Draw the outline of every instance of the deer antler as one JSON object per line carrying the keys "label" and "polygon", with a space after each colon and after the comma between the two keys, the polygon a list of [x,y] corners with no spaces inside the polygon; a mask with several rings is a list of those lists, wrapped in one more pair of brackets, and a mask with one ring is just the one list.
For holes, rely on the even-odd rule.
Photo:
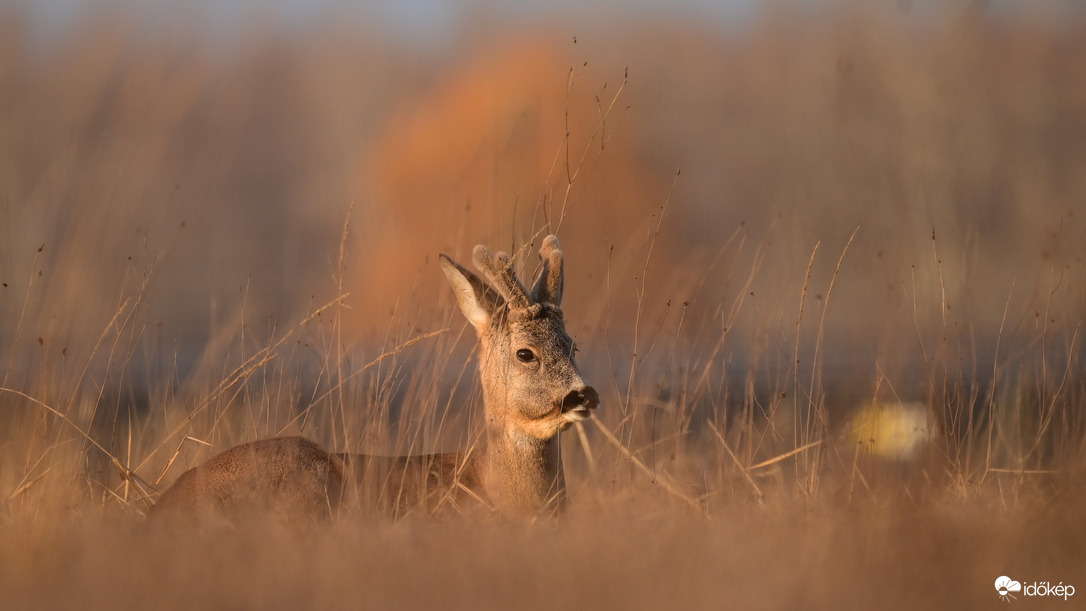
{"label": "deer antler", "polygon": [[563,255],[557,237],[549,234],[543,241],[540,251],[540,258],[542,262],[541,274],[531,292],[531,299],[538,303],[549,303],[560,308],[563,292]]}
{"label": "deer antler", "polygon": [[473,251],[473,261],[477,268],[486,275],[491,284],[502,296],[511,308],[518,310],[527,309],[530,303],[527,293],[513,272],[509,255],[504,252],[494,253],[482,245],[477,245]]}

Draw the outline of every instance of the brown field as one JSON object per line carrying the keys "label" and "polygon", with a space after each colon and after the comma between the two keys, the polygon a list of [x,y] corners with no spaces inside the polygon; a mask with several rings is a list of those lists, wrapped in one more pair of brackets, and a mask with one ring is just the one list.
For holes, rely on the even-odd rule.
{"label": "brown field", "polygon": [[[0,525],[0,608],[43,608],[995,608],[997,576],[1080,588],[1072,598],[1018,596],[1007,608],[1076,608],[1086,588],[1086,372],[1082,346],[1086,305],[1086,17],[1079,8],[1039,14],[951,2],[938,11],[831,2],[806,11],[776,4],[743,30],[727,31],[685,16],[639,20],[600,15],[573,28],[558,18],[534,27],[481,20],[436,46],[413,46],[346,17],[289,28],[266,16],[230,36],[215,33],[197,16],[163,25],[127,12],[88,16],[52,40],[39,39],[19,10],[0,10]],[[148,506],[182,471],[237,443],[278,434],[304,434],[338,451],[427,452],[466,447],[478,425],[479,394],[470,333],[436,267],[440,251],[466,263],[476,242],[515,252],[530,273],[540,237],[557,232],[567,260],[565,311],[584,375],[602,394],[596,418],[563,434],[572,509],[559,523],[345,517],[331,524],[164,532],[142,522]]]}

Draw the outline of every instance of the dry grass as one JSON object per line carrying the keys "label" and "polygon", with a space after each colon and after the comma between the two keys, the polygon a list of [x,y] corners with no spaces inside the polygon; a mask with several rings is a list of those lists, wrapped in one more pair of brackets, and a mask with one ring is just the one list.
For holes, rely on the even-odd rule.
{"label": "dry grass", "polygon": [[1058,533],[1078,527],[1078,514],[1063,511],[1045,513],[1046,522],[1026,528],[1004,515],[978,522],[975,508],[958,507],[954,511],[839,515],[822,511],[733,511],[708,520],[589,513],[578,515],[560,528],[449,524],[338,524],[310,533],[187,534],[181,538],[141,532],[138,524],[95,521],[93,525],[61,523],[43,531],[5,528],[4,579],[6,602],[14,608],[190,608],[194,606],[287,608],[466,608],[515,606],[519,608],[718,608],[723,605],[750,608],[914,608],[919,605],[953,608],[991,608],[993,575],[1069,575],[1080,551]]}
{"label": "dry grass", "polygon": [[[681,22],[586,28],[576,43],[547,29],[500,36],[483,31],[438,60],[336,25],[291,32],[255,30],[228,44],[207,39],[197,25],[147,33],[131,25],[84,21],[54,46],[37,46],[17,15],[0,20],[0,189],[0,591],[11,608],[327,607],[836,608],[990,607],[996,576],[1085,586],[1086,375],[1081,349],[1086,307],[1086,183],[1077,169],[1086,165],[1086,27],[1080,19],[1003,21],[982,11],[913,16],[852,8],[802,18],[784,11],[761,19],[740,36]],[[166,533],[144,528],[145,507],[183,470],[238,441],[299,432],[339,450],[425,452],[467,447],[473,441],[479,397],[470,336],[436,270],[437,251],[462,260],[477,241],[511,250],[532,270],[531,241],[557,230],[567,255],[566,311],[584,372],[604,398],[597,419],[565,434],[573,511],[561,524],[343,520],[318,528]]]}

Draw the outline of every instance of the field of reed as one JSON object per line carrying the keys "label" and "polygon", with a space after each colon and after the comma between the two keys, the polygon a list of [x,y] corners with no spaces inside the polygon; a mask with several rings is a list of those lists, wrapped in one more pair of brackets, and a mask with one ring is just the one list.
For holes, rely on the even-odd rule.
{"label": "field of reed", "polygon": [[[226,37],[197,18],[159,21],[120,11],[88,16],[45,36],[19,10],[0,10],[0,471],[0,594],[5,608],[871,608],[989,608],[1003,603],[993,583],[1005,575],[1023,584],[1010,605],[1071,609],[1086,592],[1086,370],[1082,347],[1086,289],[1086,17],[1073,6],[1056,15],[961,2],[939,8],[827,2],[818,9],[777,5],[735,31],[683,16],[512,25],[482,20],[433,45],[410,44],[360,19],[326,19],[290,27],[264,15]],[[467,448],[482,426],[473,337],[437,267],[439,252],[466,263],[477,242],[512,252],[526,277],[535,271],[540,238],[553,231],[566,253],[565,315],[583,373],[602,396],[596,416],[562,434],[572,508],[562,521],[526,524],[474,519],[349,519],[295,529],[267,524],[176,532],[148,527],[146,510],[180,473],[235,443],[300,433],[336,451],[419,453]]]}

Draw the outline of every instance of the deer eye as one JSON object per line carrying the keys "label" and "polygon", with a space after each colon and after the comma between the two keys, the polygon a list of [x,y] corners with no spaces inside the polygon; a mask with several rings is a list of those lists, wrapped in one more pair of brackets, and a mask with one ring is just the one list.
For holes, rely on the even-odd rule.
{"label": "deer eye", "polygon": [[534,361],[536,357],[533,351],[529,349],[524,348],[516,350],[516,356],[519,361],[526,363]]}

